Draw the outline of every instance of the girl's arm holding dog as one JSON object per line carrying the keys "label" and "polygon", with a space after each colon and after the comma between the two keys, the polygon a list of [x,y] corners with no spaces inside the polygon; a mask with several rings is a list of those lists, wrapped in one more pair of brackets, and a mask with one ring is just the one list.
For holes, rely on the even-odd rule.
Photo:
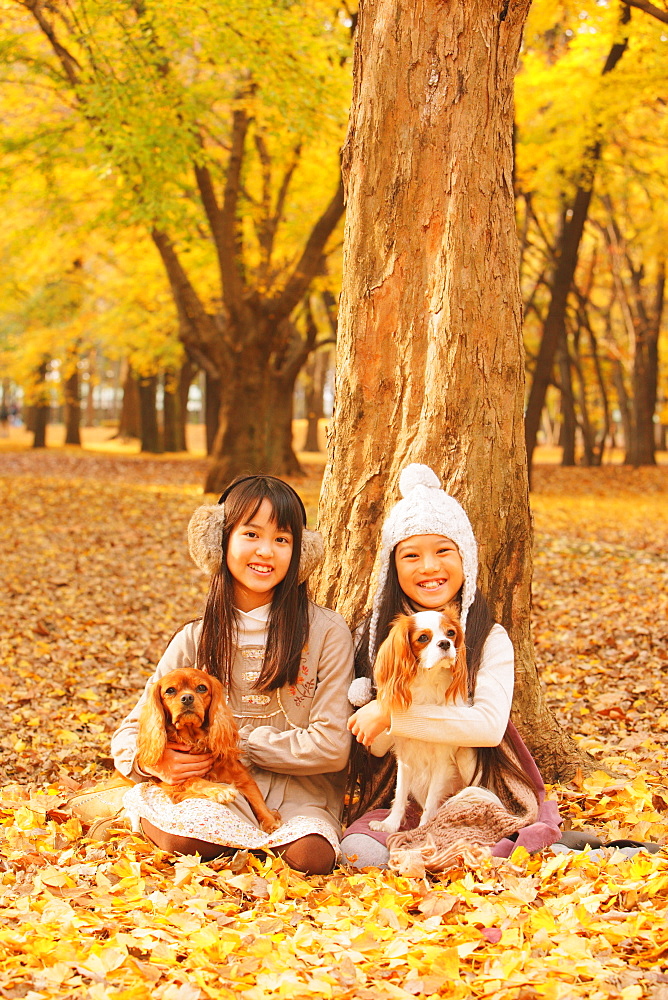
{"label": "girl's arm holding dog", "polygon": [[388,715],[376,700],[359,709],[350,719],[349,728],[358,741],[369,747],[375,756],[382,756],[390,747],[395,736],[403,736],[428,742],[464,746],[496,746],[501,742],[509,719],[514,685],[514,650],[505,629],[497,624],[493,628],[484,645],[472,704],[448,705],[413,705],[403,711]]}
{"label": "girl's arm holding dog", "polygon": [[[350,739],[345,725],[350,711],[347,693],[352,677],[352,640],[346,625],[338,617],[328,622],[317,661],[317,684],[306,728],[293,727],[285,732],[269,725],[243,727],[240,732],[240,745],[247,760],[258,766],[278,773],[297,774],[315,774],[339,771],[346,766],[350,750]],[[151,684],[173,669],[196,666],[199,623],[192,623],[185,626],[171,641],[136,706],[121,724],[112,738],[112,752],[117,770],[136,780],[145,780],[149,775],[138,770],[135,762],[138,721]],[[214,760],[208,755],[186,754],[168,745],[159,767],[158,777],[176,782],[207,774]]]}
{"label": "girl's arm holding dog", "polygon": [[210,771],[214,758],[208,754],[188,754],[168,743],[160,764],[149,774],[139,770],[136,765],[138,721],[152,684],[174,669],[195,666],[197,645],[194,633],[200,623],[190,623],[179,631],[169,644],[135,707],[123,721],[112,737],[111,749],[116,769],[124,775],[136,781],[145,780],[153,774],[163,780],[179,783],[193,777],[202,777]]}

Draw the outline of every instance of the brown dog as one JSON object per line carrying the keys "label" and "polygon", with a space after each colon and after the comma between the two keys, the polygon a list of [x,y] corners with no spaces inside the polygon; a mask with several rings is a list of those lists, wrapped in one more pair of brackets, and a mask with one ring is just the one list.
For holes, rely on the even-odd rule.
{"label": "brown dog", "polygon": [[222,684],[206,672],[193,668],[182,668],[170,672],[153,685],[139,719],[137,762],[143,770],[155,768],[161,759],[168,742],[180,743],[192,753],[211,753],[215,759],[212,769],[204,778],[191,778],[175,785],[158,779],[162,790],[177,804],[187,798],[205,798],[224,803],[229,802],[238,791],[247,799],[263,831],[271,834],[280,824],[280,814],[269,810],[256,783],[239,759],[238,732],[234,719],[225,701]]}

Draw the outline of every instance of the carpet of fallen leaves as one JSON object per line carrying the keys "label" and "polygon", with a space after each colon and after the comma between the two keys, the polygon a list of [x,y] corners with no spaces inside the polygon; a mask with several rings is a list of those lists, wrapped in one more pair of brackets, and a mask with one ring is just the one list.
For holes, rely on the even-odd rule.
{"label": "carpet of fallen leaves", "polygon": [[[2,588],[0,691],[3,709],[0,809],[0,998],[115,1000],[205,1000],[209,998],[479,998],[607,998],[668,1000],[668,866],[665,854],[628,859],[618,851],[530,857],[518,850],[510,860],[428,881],[371,871],[305,879],[273,858],[238,857],[211,864],[157,853],[142,839],[122,832],[108,843],[92,843],[60,807],[67,789],[109,774],[109,734],[133,702],[172,631],[200,611],[206,585],[187,557],[184,526],[201,497],[203,461],[55,451],[0,453]],[[535,640],[545,683],[558,718],[598,760],[602,769],[555,791],[568,824],[610,839],[624,836],[663,843],[668,833],[666,774],[668,727],[664,680],[668,655],[668,468],[576,470],[540,467],[535,476]],[[300,487],[313,510],[318,482],[315,471]]]}

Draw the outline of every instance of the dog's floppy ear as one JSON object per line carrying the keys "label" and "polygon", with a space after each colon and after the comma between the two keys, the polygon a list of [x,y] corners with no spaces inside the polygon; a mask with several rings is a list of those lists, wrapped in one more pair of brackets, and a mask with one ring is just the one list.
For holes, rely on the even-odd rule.
{"label": "dog's floppy ear", "polygon": [[137,742],[137,761],[141,769],[155,766],[161,759],[164,753],[166,745],[166,717],[160,693],[160,682],[154,682],[151,686],[147,698],[140,715]]}
{"label": "dog's floppy ear", "polygon": [[413,652],[410,642],[410,632],[413,622],[412,616],[400,615],[394,621],[390,632],[378,651],[374,667],[374,678],[378,691],[378,700],[390,710],[408,708],[412,702],[411,685],[417,673],[418,661]]}
{"label": "dog's floppy ear", "polygon": [[451,669],[453,679],[445,693],[445,702],[451,701],[455,702],[458,697],[466,699],[468,692],[468,673],[466,653],[465,637],[458,618],[454,616],[449,623],[454,627],[456,632],[455,641],[456,656]]}
{"label": "dog's floppy ear", "polygon": [[238,735],[237,728],[233,717],[225,701],[223,685],[217,678],[209,676],[208,680],[212,689],[208,715],[209,724],[208,731],[209,748],[214,757],[219,758],[223,757],[231,748],[236,747]]}

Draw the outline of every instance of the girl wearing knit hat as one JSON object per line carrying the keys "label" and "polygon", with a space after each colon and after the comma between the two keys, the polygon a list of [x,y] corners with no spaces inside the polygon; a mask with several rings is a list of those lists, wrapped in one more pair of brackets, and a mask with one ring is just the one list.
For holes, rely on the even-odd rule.
{"label": "girl wearing knit hat", "polygon": [[[307,529],[304,505],[292,487],[274,477],[260,475],[234,480],[216,504],[200,506],[191,517],[188,532],[192,560],[212,578],[203,617],[184,626],[172,639],[139,701],[111,739],[116,769],[137,783],[123,797],[127,816],[160,847],[173,853],[199,854],[208,861],[227,849],[273,849],[294,868],[310,874],[324,874],[333,867],[338,853],[341,816],[351,738],[346,726],[349,713],[348,688],[353,675],[353,645],[348,627],[340,616],[309,601],[305,580],[323,558],[321,535]],[[137,724],[151,685],[171,670],[197,666],[222,681],[229,707],[237,722],[243,756],[269,808],[280,812],[281,826],[271,833],[264,832],[242,794],[227,804],[193,798],[174,804],[150,778],[155,775],[175,783],[206,775],[214,762],[210,755],[181,752],[183,747],[169,745],[157,766],[142,772],[137,761]]]}
{"label": "girl wearing knit hat", "polygon": [[[469,748],[471,784],[494,787],[501,771],[531,788],[536,797],[540,822],[530,826],[526,844],[534,850],[559,838],[558,815],[553,803],[543,802],[544,787],[537,768],[510,721],[514,679],[514,651],[504,627],[494,623],[484,597],[477,588],[477,547],[470,521],[458,501],[443,490],[436,474],[428,466],[411,464],[402,471],[398,485],[402,498],[391,510],[382,528],[378,581],[370,616],[357,632],[356,677],[348,693],[352,704],[360,706],[348,723],[357,741],[351,759],[349,819],[354,819],[341,844],[344,857],[358,867],[387,864],[389,853],[386,847],[387,833],[370,829],[369,820],[384,818],[393,796],[396,765],[390,750],[394,736]],[[438,609],[457,601],[466,642],[469,700],[441,706],[412,705],[389,716],[373,697],[371,680],[374,659],[397,614]],[[515,844],[509,841],[495,853],[508,853]]]}

